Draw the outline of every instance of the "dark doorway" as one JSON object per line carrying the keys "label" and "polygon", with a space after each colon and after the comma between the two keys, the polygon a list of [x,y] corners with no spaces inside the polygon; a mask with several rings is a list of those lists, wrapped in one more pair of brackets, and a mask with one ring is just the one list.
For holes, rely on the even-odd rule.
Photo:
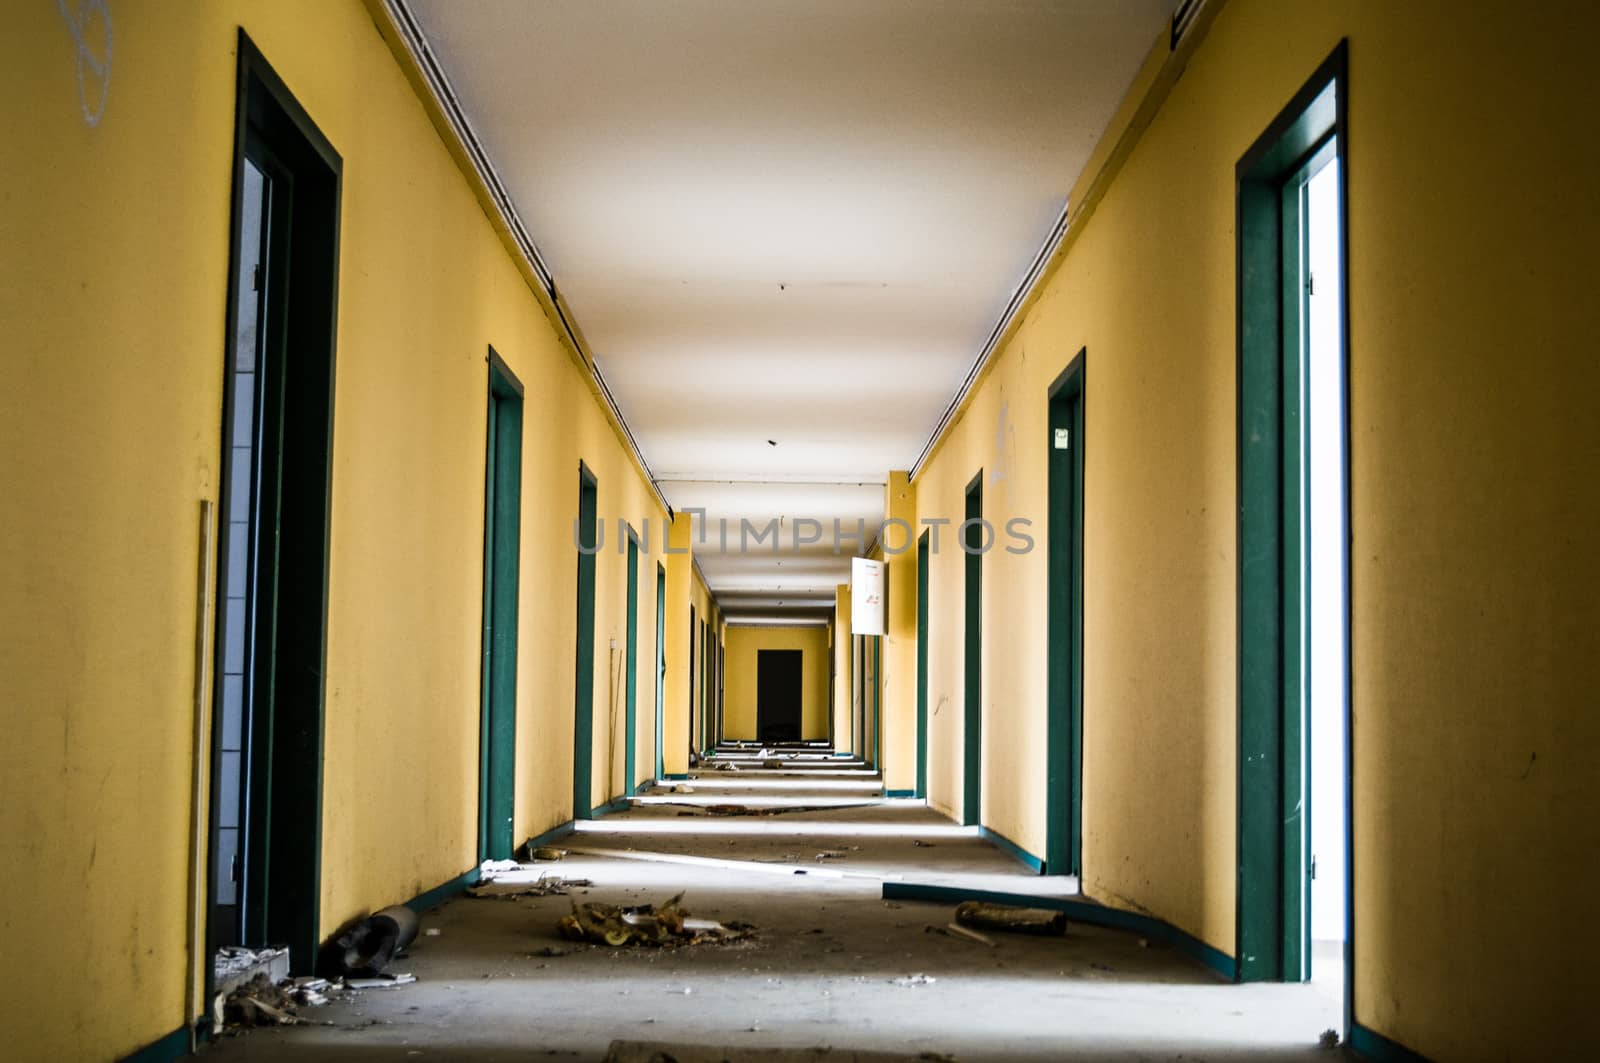
{"label": "dark doorway", "polygon": [[210,945],[288,944],[294,971],[312,970],[319,930],[324,688],[341,159],[242,31],[239,48],[224,395],[214,705],[211,768]]}
{"label": "dark doorway", "polygon": [[480,798],[479,859],[509,859],[514,848],[513,831],[515,758],[521,467],[523,387],[492,349],[489,353],[488,418],[486,457],[485,540],[480,742]]}
{"label": "dark doorway", "polygon": [[1052,874],[1081,874],[1082,656],[1084,407],[1085,352],[1080,352],[1049,390],[1048,463],[1048,664],[1047,815],[1046,870]]}
{"label": "dark doorway", "polygon": [[802,739],[803,650],[762,649],[757,651],[757,736],[761,743],[794,742]]}
{"label": "dark doorway", "polygon": [[981,822],[982,721],[982,676],[981,669],[982,647],[981,611],[982,599],[982,551],[987,546],[982,519],[982,473],[981,469],[966,488],[965,517],[961,530],[964,566],[964,735],[962,824],[975,826]]}
{"label": "dark doorway", "polygon": [[597,480],[580,461],[579,500],[577,524],[577,614],[573,799],[575,819],[592,819],[592,767],[594,662],[595,578],[595,554],[599,551],[597,509]]}
{"label": "dark doorway", "polygon": [[[1342,43],[1237,165],[1239,549],[1238,959],[1240,980],[1300,981],[1312,976],[1312,885],[1334,904],[1329,934],[1345,1004],[1346,1032],[1350,1029],[1352,931],[1349,925],[1348,507],[1347,308],[1343,301],[1347,235],[1344,222],[1345,47]],[[1316,816],[1335,829],[1319,854],[1332,882],[1318,875],[1312,849]],[[1313,794],[1312,771],[1319,764],[1322,783]]]}

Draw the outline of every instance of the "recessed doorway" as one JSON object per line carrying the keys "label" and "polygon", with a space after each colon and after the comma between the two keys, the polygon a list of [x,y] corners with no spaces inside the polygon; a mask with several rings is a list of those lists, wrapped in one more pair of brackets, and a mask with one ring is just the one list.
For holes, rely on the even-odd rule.
{"label": "recessed doorway", "polygon": [[1344,180],[1345,46],[1340,46],[1238,165],[1239,297],[1239,909],[1237,958],[1241,980],[1312,981],[1342,1004],[1347,1035],[1351,1028],[1350,822],[1348,529],[1349,515],[1345,185]]}
{"label": "recessed doorway", "polygon": [[323,725],[340,196],[342,161],[248,37],[239,33],[231,256],[224,391],[213,731],[208,935],[210,946],[288,944],[294,971],[312,970],[320,931]]}
{"label": "recessed doorway", "polygon": [[757,651],[757,736],[760,743],[797,742],[802,738],[802,691],[804,654],[802,650],[762,649]]}

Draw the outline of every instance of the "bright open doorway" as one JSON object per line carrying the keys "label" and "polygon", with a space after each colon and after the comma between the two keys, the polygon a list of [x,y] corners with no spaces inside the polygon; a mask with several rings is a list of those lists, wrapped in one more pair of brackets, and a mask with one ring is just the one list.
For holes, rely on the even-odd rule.
{"label": "bright open doorway", "polygon": [[1307,305],[1305,337],[1306,439],[1309,586],[1306,601],[1310,648],[1306,689],[1309,703],[1309,781],[1310,810],[1312,981],[1342,993],[1344,946],[1347,930],[1345,885],[1348,784],[1346,757],[1346,508],[1345,409],[1341,293],[1339,161],[1336,154],[1305,182],[1302,195],[1306,237]]}

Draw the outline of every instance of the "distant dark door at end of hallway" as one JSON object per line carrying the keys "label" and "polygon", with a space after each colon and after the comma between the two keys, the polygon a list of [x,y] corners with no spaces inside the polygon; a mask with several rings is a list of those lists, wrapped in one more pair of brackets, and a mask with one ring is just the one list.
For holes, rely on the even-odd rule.
{"label": "distant dark door at end of hallway", "polygon": [[760,742],[799,741],[802,737],[802,700],[803,650],[759,650],[757,654],[757,735]]}

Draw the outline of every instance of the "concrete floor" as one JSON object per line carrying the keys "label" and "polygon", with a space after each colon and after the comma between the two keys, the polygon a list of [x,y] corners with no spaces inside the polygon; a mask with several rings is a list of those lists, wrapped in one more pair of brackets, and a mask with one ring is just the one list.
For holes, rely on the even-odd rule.
{"label": "concrete floor", "polygon": [[[1018,891],[1072,893],[1074,880],[1036,877],[985,841],[914,802],[881,800],[870,776],[751,772],[708,774],[689,783],[693,790],[588,823],[560,844],[617,854],[633,850],[693,858],[688,863],[579,853],[529,871],[594,880],[577,898],[626,904],[663,901],[681,890],[692,914],[756,925],[754,941],[673,949],[609,949],[565,942],[555,932],[568,898],[456,899],[423,916],[424,935],[395,969],[414,972],[417,984],[360,993],[306,1015],[328,1025],[259,1030],[224,1039],[207,1053],[218,1061],[603,1060],[613,1039],[661,1042],[678,1061],[763,1059],[1023,1061],[1090,1060],[1264,1061],[1333,1058],[1316,1044],[1322,1030],[1340,1026],[1339,997],[1322,986],[1230,985],[1171,948],[1145,947],[1136,936],[1074,924],[1064,939],[995,934],[996,948],[924,930],[952,920],[951,905],[881,900],[883,878]],[[759,817],[706,815],[708,804],[848,805]],[[931,984],[896,985],[896,978],[931,975]],[[827,1047],[831,1054],[778,1052]],[[716,1046],[699,1054],[682,1046]]]}

